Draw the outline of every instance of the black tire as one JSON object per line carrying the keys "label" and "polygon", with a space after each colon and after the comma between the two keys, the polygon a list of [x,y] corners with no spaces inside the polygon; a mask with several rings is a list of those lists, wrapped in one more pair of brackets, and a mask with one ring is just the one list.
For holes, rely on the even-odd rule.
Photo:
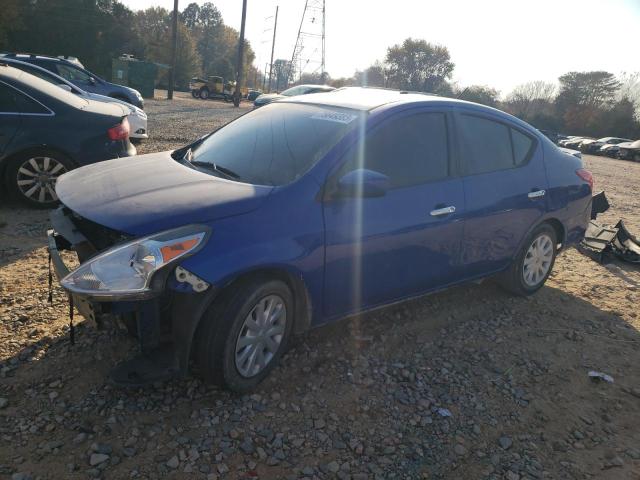
{"label": "black tire", "polygon": [[199,94],[200,99],[205,100],[209,99],[210,94],[209,89],[205,88],[201,88],[203,89],[200,89]]}
{"label": "black tire", "polygon": [[[558,242],[556,233],[553,227],[546,223],[544,223],[535,228],[524,243],[522,248],[508,269],[498,276],[498,282],[504,289],[514,294],[521,296],[527,296],[532,294],[539,290],[545,283],[553,268],[557,252],[557,246]],[[551,242],[551,257],[546,272],[532,284],[525,279],[525,261],[528,257],[528,253],[534,242],[544,236],[548,237]]]}
{"label": "black tire", "polygon": [[[5,180],[8,190],[13,198],[27,205],[38,208],[53,208],[59,203],[55,193],[55,180],[60,175],[75,168],[75,164],[66,156],[60,153],[44,149],[40,149],[18,154],[9,161],[5,174]],[[33,162],[43,171],[42,177],[36,177],[31,174],[36,171]],[[44,177],[45,165],[48,171],[48,181]],[[19,182],[29,182],[33,178],[35,183],[24,185]],[[40,190],[44,190],[44,197],[40,197]],[[38,188],[31,194],[31,188]]]}
{"label": "black tire", "polygon": [[192,90],[191,93],[193,98],[199,98],[199,91],[197,90]]}
{"label": "black tire", "polygon": [[[245,393],[254,389],[273,369],[286,349],[291,335],[294,319],[294,303],[291,291],[283,281],[256,278],[241,284],[212,304],[204,315],[197,330],[194,345],[194,354],[197,367],[205,380],[238,393]],[[246,331],[245,320],[263,300],[274,297],[279,297],[284,305],[285,320],[284,329],[277,351],[260,371],[252,376],[244,376],[236,364],[237,344],[240,334]],[[267,349],[263,346],[261,352]]]}

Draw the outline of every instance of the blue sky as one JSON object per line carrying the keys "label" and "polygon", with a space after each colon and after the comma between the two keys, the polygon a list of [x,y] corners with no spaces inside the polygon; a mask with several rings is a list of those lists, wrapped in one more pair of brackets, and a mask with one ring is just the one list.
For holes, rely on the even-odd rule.
{"label": "blue sky", "polygon": [[[386,48],[410,36],[447,46],[456,65],[453,79],[463,86],[474,84],[491,85],[506,95],[515,85],[532,80],[554,81],[563,73],[573,70],[606,70],[616,74],[626,71],[640,71],[640,39],[638,35],[640,23],[640,0],[539,0],[526,2],[521,0],[395,0],[382,2],[378,0],[326,0],[326,66],[332,77],[351,76],[356,69],[362,69],[385,56]],[[272,17],[276,5],[280,6],[275,56],[290,59],[304,5],[304,0],[248,0],[247,37],[258,54],[257,66],[264,65],[269,56],[271,28]],[[218,0],[213,2],[222,13],[225,23],[239,29],[242,4],[241,0]],[[173,0],[120,0],[133,9],[161,6],[172,9]],[[179,0],[181,9],[194,0]]]}

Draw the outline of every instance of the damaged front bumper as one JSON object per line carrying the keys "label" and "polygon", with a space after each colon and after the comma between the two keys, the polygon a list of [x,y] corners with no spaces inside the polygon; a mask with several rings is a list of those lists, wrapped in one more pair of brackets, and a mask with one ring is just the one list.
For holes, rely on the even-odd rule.
{"label": "damaged front bumper", "polygon": [[[139,345],[139,354],[133,358],[117,365],[110,373],[111,380],[118,385],[135,387],[172,377],[185,375],[188,370],[191,346],[198,323],[216,295],[216,289],[200,281],[183,268],[175,267],[156,272],[155,284],[160,286],[151,297],[133,300],[100,297],[68,292],[70,302],[82,316],[98,327],[115,324],[125,328],[137,337]],[[50,262],[59,281],[69,274],[71,270],[64,262],[61,252],[67,250],[75,252],[82,263],[91,255],[91,244],[83,234],[70,223],[70,215],[58,212],[51,215],[55,228],[47,231]],[[65,233],[58,232],[56,226]]]}

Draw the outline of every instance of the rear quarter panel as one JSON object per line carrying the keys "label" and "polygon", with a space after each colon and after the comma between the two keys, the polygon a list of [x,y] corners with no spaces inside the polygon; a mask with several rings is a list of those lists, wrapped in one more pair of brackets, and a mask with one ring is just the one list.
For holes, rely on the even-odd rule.
{"label": "rear quarter panel", "polygon": [[554,144],[549,141],[542,140],[544,151],[544,160],[548,181],[548,192],[547,199],[550,216],[556,218],[563,224],[565,231],[565,238],[563,242],[565,246],[579,243],[583,237],[590,218],[591,202],[592,193],[589,185],[576,174],[576,170],[583,168],[582,160],[559,150]]}

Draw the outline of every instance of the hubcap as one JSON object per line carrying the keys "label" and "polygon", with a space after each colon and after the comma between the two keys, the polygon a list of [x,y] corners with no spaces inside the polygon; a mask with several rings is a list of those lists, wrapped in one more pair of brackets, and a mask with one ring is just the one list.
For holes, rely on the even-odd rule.
{"label": "hubcap", "polygon": [[18,170],[17,179],[17,186],[21,193],[26,197],[40,203],[51,203],[58,200],[55,190],[55,184],[58,177],[67,171],[64,165],[53,158],[49,157],[33,157],[24,162]]}
{"label": "hubcap", "polygon": [[551,238],[547,234],[542,234],[535,238],[528,250],[524,258],[523,275],[526,285],[533,287],[537,286],[545,277],[550,270],[553,257],[553,243]]}
{"label": "hubcap", "polygon": [[235,355],[235,365],[241,376],[248,378],[257,375],[272,361],[279,349],[285,332],[287,317],[286,307],[283,299],[277,295],[268,295],[260,300],[253,308],[245,319],[236,342]]}

